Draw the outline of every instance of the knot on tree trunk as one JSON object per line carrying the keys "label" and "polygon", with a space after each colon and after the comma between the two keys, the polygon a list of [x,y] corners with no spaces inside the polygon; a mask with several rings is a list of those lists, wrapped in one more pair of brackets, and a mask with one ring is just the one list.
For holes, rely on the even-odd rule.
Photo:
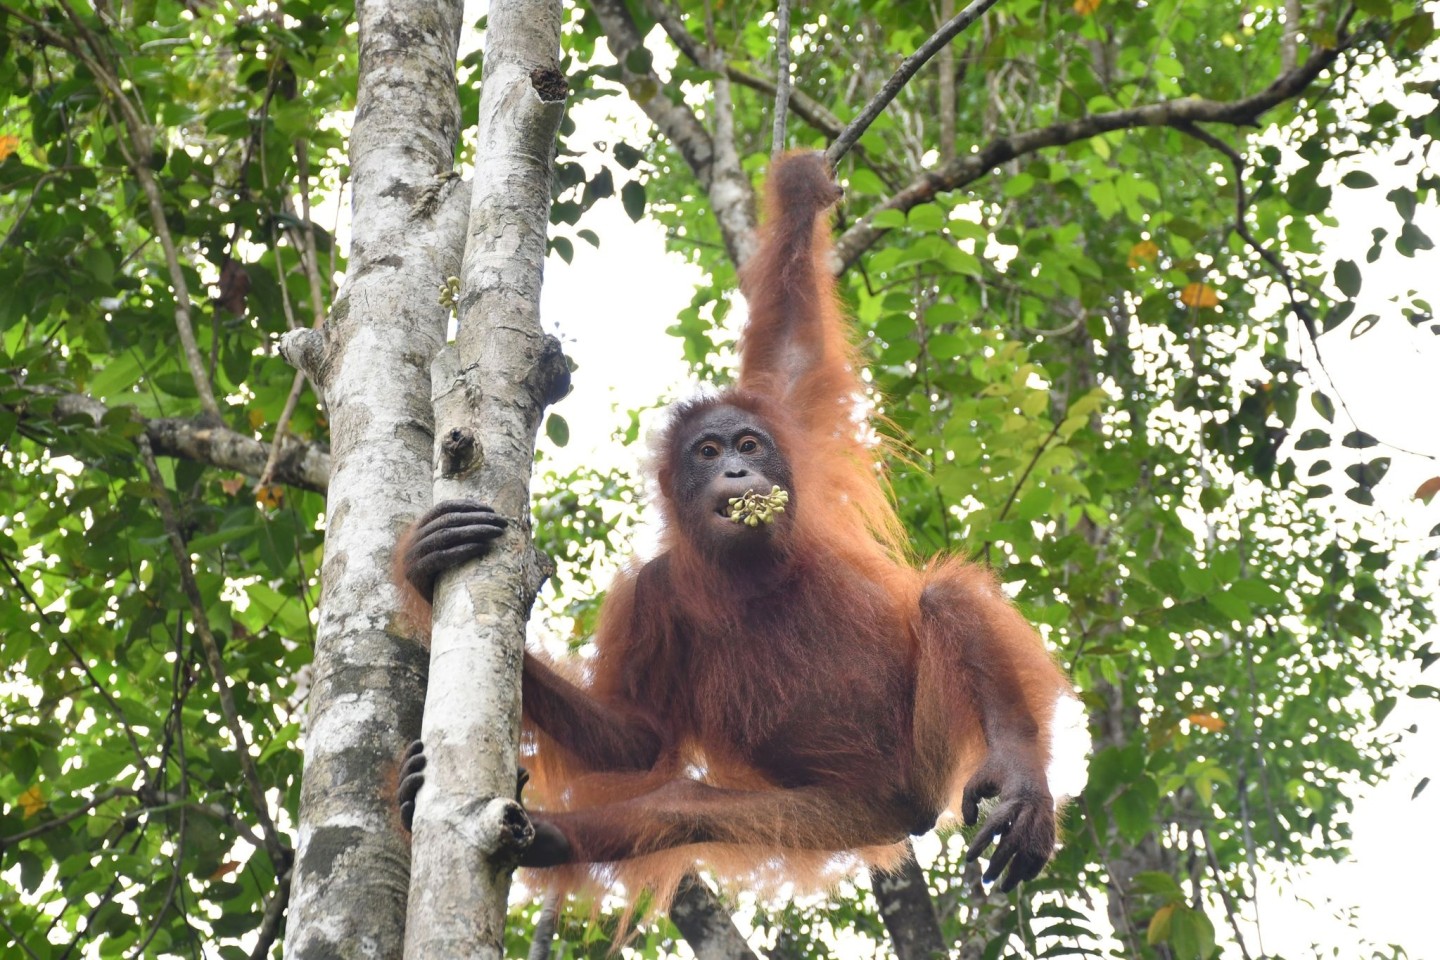
{"label": "knot on tree trunk", "polygon": [[565,99],[569,91],[568,83],[562,73],[552,68],[537,68],[531,72],[530,77],[533,87],[542,101],[551,102],[561,101]]}

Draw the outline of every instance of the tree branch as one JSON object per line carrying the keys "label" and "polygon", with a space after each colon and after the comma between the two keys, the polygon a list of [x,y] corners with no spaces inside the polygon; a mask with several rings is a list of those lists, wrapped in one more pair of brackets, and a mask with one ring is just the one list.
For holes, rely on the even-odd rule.
{"label": "tree branch", "polygon": [[1342,35],[1336,48],[1319,51],[1293,71],[1284,73],[1260,93],[1232,101],[1219,101],[1202,98],[1177,98],[1089,116],[999,138],[980,149],[923,174],[886,201],[872,208],[837,240],[833,262],[836,272],[843,272],[888,231],[872,224],[877,212],[888,209],[906,211],[939,195],[969,185],[1005,162],[1046,148],[1066,145],[1116,130],[1201,123],[1218,123],[1236,126],[1254,125],[1262,114],[1301,93],[1326,69],[1358,42],[1358,34]]}
{"label": "tree branch", "polygon": [[[662,0],[646,0],[646,10],[653,17],[684,56],[696,65],[709,67],[708,62],[702,48],[684,26],[683,22],[673,9]],[[812,97],[792,86],[789,95],[789,110],[820,132],[833,139],[839,136],[844,128],[843,122],[827,108]],[[754,73],[735,63],[726,62],[723,69],[731,81],[773,98],[778,97],[778,85],[774,79]]]}
{"label": "tree branch", "polygon": [[[939,52],[937,68],[939,74],[938,89],[938,101],[940,136],[940,157],[943,162],[949,162],[956,157],[956,116],[957,108],[954,45],[946,44]],[[940,22],[948,22],[954,15],[954,0],[940,0],[939,17]]]}
{"label": "tree branch", "polygon": [[772,156],[778,156],[784,151],[786,144],[786,113],[791,91],[790,70],[790,0],[778,0],[776,32],[777,74],[772,140]]}
{"label": "tree branch", "polygon": [[1298,38],[1300,30],[1301,4],[1300,0],[1285,0],[1284,9],[1284,27],[1281,43],[1282,71],[1293,70],[1298,62]]}
{"label": "tree branch", "polygon": [[685,938],[698,960],[756,960],[755,955],[734,924],[729,913],[708,886],[692,873],[683,878],[670,907],[669,917]]}
{"label": "tree branch", "polygon": [[[156,455],[188,460],[258,478],[266,468],[269,451],[265,443],[223,426],[214,425],[206,417],[182,418],[145,418],[130,409],[127,414],[144,428],[144,434]],[[4,408],[20,417],[20,429],[32,434],[52,432],[56,425],[70,418],[84,416],[97,428],[116,410],[127,410],[123,407],[112,408],[88,396],[32,386],[27,388],[41,403],[4,404]],[[322,444],[302,441],[287,435],[271,474],[272,482],[318,492],[325,492],[330,473],[330,454]]]}
{"label": "tree branch", "polygon": [[279,933],[289,899],[292,868],[284,868],[277,878],[277,888],[267,903],[258,929],[256,942],[250,954],[251,960],[262,960],[269,956],[270,949]]}
{"label": "tree branch", "polygon": [[27,830],[8,836],[0,836],[0,852],[25,840],[39,836],[87,814],[100,805],[112,799],[125,796],[133,796],[136,791],[127,787],[114,787],[97,795],[76,809],[68,811]]}
{"label": "tree branch", "polygon": [[[832,139],[840,135],[844,128],[843,122],[825,106],[803,91],[791,85],[789,92],[788,110],[819,132]],[[772,98],[778,97],[778,84],[770,77],[751,72],[738,64],[726,63],[726,73],[732,82]]]}
{"label": "tree branch", "polygon": [[1296,285],[1289,270],[1274,252],[1266,248],[1255,238],[1246,221],[1248,209],[1248,198],[1245,186],[1247,167],[1245,159],[1229,144],[1189,122],[1176,123],[1174,128],[1223,154],[1230,162],[1234,173],[1236,211],[1232,229],[1263,261],[1273,269],[1286,290],[1291,310],[1301,322],[1313,341],[1318,334],[1314,318],[1307,306],[1300,300]]}
{"label": "tree branch", "polygon": [[882,920],[891,937],[898,960],[928,960],[949,955],[923,869],[918,865],[908,839],[905,844],[911,853],[893,873],[874,870],[870,872],[871,883]]}
{"label": "tree branch", "polygon": [[[295,231],[299,236],[301,248],[299,263],[308,280],[311,298],[312,329],[318,329],[324,324],[326,293],[333,293],[333,283],[322,283],[320,272],[310,198],[308,143],[303,137],[297,144],[297,178],[301,202],[301,214],[299,219],[304,228]],[[272,483],[275,466],[282,452],[282,445],[308,376],[303,370],[297,370],[283,410],[275,425],[270,451],[265,465],[255,484],[255,492]],[[281,291],[287,319],[294,329],[293,315],[289,303],[288,288],[282,282]],[[274,248],[277,266],[281,260],[278,244]]]}
{"label": "tree branch", "polygon": [[[707,194],[731,260],[738,265],[744,262],[756,248],[754,192],[749,180],[740,167],[733,141],[725,151],[715,141],[688,107],[672,101],[664,95],[664,83],[649,66],[641,73],[631,69],[630,64],[642,58],[632,55],[643,49],[643,39],[623,0],[588,0],[606,38],[611,51],[619,62],[622,80],[633,99],[681,154]],[[724,66],[721,60],[716,73],[724,74]],[[706,65],[715,68],[716,64],[707,60]]]}
{"label": "tree branch", "polygon": [[955,37],[996,4],[999,0],[974,0],[967,7],[940,27],[916,52],[906,59],[892,76],[826,151],[826,157],[833,169],[879,115],[924,64]]}

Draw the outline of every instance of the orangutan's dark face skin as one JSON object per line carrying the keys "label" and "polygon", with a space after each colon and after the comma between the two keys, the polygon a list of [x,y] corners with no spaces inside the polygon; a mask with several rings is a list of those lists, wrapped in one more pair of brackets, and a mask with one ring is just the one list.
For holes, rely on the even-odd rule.
{"label": "orangutan's dark face skin", "polygon": [[760,550],[786,529],[793,515],[793,501],[769,523],[751,526],[731,520],[730,501],[751,492],[767,494],[777,486],[793,495],[791,467],[761,419],[753,413],[730,405],[717,405],[698,414],[693,421],[684,425],[674,451],[678,461],[673,495],[680,521],[697,541],[717,552]]}

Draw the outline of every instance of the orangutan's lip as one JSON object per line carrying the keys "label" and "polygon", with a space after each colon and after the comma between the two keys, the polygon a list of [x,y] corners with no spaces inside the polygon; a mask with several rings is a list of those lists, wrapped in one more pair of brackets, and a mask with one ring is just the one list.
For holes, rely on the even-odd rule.
{"label": "orangutan's lip", "polygon": [[756,492],[756,487],[747,485],[744,489],[735,486],[733,494],[726,494],[719,497],[719,504],[714,511],[716,515],[730,521],[734,520],[732,513],[734,502],[748,494]]}

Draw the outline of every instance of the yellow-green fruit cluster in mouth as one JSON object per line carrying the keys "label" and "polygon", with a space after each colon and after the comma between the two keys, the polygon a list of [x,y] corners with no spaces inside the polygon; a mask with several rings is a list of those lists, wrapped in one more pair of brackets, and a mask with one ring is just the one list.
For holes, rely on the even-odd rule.
{"label": "yellow-green fruit cluster in mouth", "polygon": [[772,523],[777,515],[784,512],[785,506],[789,500],[789,493],[778,486],[773,486],[769,494],[760,494],[752,490],[739,497],[729,499],[728,517],[733,521],[752,527]]}

